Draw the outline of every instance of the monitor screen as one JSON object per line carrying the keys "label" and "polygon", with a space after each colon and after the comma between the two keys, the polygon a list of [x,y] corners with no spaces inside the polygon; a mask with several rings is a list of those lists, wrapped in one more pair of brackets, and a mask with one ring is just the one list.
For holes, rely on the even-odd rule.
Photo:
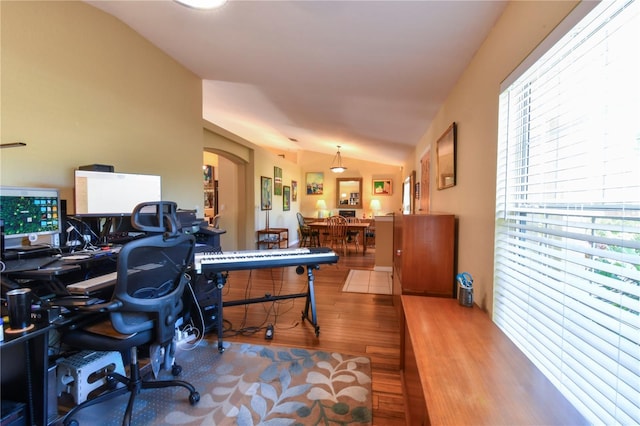
{"label": "monitor screen", "polygon": [[131,215],[135,206],[142,202],[161,201],[161,177],[154,175],[131,174],[75,170],[75,216],[118,216]]}
{"label": "monitor screen", "polygon": [[61,232],[59,191],[57,189],[8,187],[2,186],[0,190],[0,219],[2,220],[5,238],[20,237],[28,237],[32,240],[41,235],[57,234]]}

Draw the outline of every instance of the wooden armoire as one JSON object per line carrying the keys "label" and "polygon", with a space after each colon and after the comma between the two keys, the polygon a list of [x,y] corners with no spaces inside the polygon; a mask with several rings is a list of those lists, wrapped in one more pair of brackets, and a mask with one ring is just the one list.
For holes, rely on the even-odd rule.
{"label": "wooden armoire", "polygon": [[454,270],[456,237],[456,227],[455,216],[451,214],[414,214],[410,215],[394,215],[394,224],[393,277],[394,283],[394,293],[455,298],[455,274]]}

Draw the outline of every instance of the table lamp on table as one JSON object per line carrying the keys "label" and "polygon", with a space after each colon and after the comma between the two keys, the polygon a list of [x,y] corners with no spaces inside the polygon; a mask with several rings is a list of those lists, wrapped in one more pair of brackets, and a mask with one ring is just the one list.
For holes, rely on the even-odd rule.
{"label": "table lamp on table", "polygon": [[381,205],[380,201],[376,199],[372,199],[370,203],[370,210],[372,210],[372,216],[375,217],[381,209]]}
{"label": "table lamp on table", "polygon": [[318,211],[318,218],[322,218],[324,217],[324,213],[327,208],[327,206],[325,200],[321,199],[319,199],[316,204],[316,208]]}

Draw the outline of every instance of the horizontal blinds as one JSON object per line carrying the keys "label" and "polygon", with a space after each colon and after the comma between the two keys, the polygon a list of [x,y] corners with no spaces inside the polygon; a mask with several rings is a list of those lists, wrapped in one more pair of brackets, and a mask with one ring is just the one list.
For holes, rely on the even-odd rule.
{"label": "horizontal blinds", "polygon": [[494,320],[592,423],[640,424],[640,207],[640,41],[640,8],[639,1],[602,2],[595,8],[501,94],[499,133],[496,216],[494,297]]}

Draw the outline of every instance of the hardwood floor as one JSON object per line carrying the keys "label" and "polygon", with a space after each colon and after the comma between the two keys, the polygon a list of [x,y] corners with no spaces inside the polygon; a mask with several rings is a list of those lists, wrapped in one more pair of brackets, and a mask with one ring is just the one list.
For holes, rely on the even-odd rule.
{"label": "hardwood floor", "polygon": [[[224,340],[230,342],[245,342],[266,345],[275,345],[332,351],[368,356],[372,360],[373,425],[405,425],[404,406],[399,368],[400,364],[400,326],[391,296],[369,294],[343,293],[342,288],[350,269],[373,269],[375,249],[368,249],[366,256],[361,253],[342,256],[336,265],[321,265],[319,270],[314,271],[314,282],[319,330],[319,337],[315,335],[314,328],[309,322],[303,321],[301,313],[305,308],[305,298],[225,307],[223,313],[225,324]],[[307,274],[297,275],[294,267],[245,271],[231,271],[223,291],[223,301],[229,301],[263,297],[267,295],[305,293],[307,286]],[[274,340],[264,340],[266,325],[274,324]],[[218,340],[214,331],[205,337],[212,341]]]}

